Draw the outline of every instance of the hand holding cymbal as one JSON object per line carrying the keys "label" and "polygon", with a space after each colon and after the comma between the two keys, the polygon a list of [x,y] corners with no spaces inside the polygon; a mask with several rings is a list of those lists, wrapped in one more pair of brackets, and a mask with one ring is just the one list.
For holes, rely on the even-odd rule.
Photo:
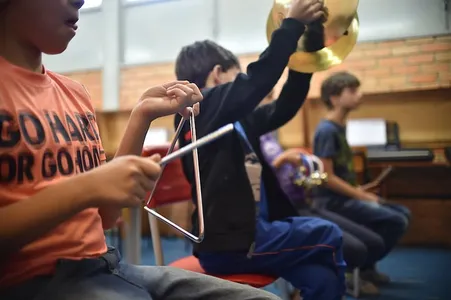
{"label": "hand holding cymbal", "polygon": [[288,11],[287,18],[293,18],[306,25],[311,23],[322,17],[324,13],[323,10],[323,0],[293,0],[290,7]]}
{"label": "hand holding cymbal", "polygon": [[316,52],[326,47],[325,41],[325,29],[324,25],[327,21],[328,15],[328,11],[327,7],[322,7],[323,14],[321,17],[309,24],[303,38],[303,47],[306,52]]}
{"label": "hand holding cymbal", "polygon": [[[293,70],[305,73],[312,73],[326,70],[334,66],[341,64],[346,57],[350,54],[356,43],[359,30],[359,22],[357,14],[358,0],[324,0],[324,6],[320,7],[321,12],[318,18],[305,17],[304,15],[296,15],[295,19],[308,20],[317,20],[317,22],[303,23],[307,25],[307,31],[301,38],[298,43],[298,49],[290,58],[288,67]],[[267,20],[267,38],[269,42],[272,37],[272,33],[281,26],[282,20],[288,16],[294,16],[297,8],[294,6],[308,3],[313,4],[314,0],[303,2],[288,0],[274,0],[274,4]]]}

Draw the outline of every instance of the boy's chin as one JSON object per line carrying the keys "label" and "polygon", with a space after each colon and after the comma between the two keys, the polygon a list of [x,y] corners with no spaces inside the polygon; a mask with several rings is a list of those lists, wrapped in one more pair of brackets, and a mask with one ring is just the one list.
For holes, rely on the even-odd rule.
{"label": "boy's chin", "polygon": [[68,46],[68,42],[66,43],[56,44],[49,46],[41,48],[41,51],[46,54],[49,55],[57,55],[62,53],[66,50]]}
{"label": "boy's chin", "polygon": [[349,110],[353,110],[358,108],[361,104],[362,103],[356,103],[352,104],[346,105],[345,109]]}
{"label": "boy's chin", "polygon": [[67,49],[69,44],[74,37],[76,35],[71,33],[69,34],[66,33],[68,32],[64,32],[64,34],[57,34],[52,36],[47,39],[37,43],[38,49],[40,49],[42,53],[44,53],[48,55],[57,55],[62,53]]}

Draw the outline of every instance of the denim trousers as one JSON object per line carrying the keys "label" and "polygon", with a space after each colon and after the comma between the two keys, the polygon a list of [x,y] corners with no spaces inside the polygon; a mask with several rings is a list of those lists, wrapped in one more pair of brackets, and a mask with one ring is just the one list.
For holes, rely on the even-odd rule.
{"label": "denim trousers", "polygon": [[259,218],[256,223],[255,247],[252,253],[246,252],[198,252],[199,259],[203,268],[212,274],[234,274],[247,273],[266,274],[282,278],[301,291],[303,300],[340,300],[345,292],[345,273],[346,265],[343,259],[342,246],[342,232],[337,225],[319,218],[301,217],[290,217],[282,220],[270,222]]}
{"label": "denim trousers", "polygon": [[230,299],[241,300],[275,300],[280,298],[268,292],[243,285],[226,281],[213,277],[170,267],[144,266],[136,266],[121,262],[120,253],[115,249],[111,248],[106,254],[98,258],[78,260],[60,260],[57,264],[56,273],[51,276],[44,276],[35,278],[16,286],[0,291],[0,299],[5,300],[134,300],[178,300],[182,299],[191,300],[198,299],[211,300],[215,299],[220,300]]}
{"label": "denim trousers", "polygon": [[396,245],[405,233],[409,225],[411,214],[408,208],[399,204],[384,202],[380,204],[354,199],[322,198],[314,200],[314,207],[319,208],[325,208],[369,229],[378,234],[384,241],[385,247],[385,251],[381,252],[379,256],[374,258],[379,260],[386,256]]}
{"label": "denim trousers", "polygon": [[349,272],[352,272],[355,268],[359,268],[363,270],[367,268],[371,268],[378,261],[385,251],[385,245],[383,240],[377,233],[338,214],[325,209],[305,208],[299,210],[299,214],[302,216],[316,217],[330,221],[338,225],[343,232],[343,255]]}

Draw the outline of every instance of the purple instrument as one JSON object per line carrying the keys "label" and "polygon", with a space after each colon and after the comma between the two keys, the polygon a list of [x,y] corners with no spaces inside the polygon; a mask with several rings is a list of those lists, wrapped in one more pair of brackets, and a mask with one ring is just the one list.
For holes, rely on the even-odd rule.
{"label": "purple instrument", "polygon": [[[273,169],[276,175],[280,186],[291,202],[296,206],[304,204],[305,200],[304,188],[293,183],[293,181],[295,176],[303,176],[303,174],[294,166],[290,164],[284,164],[278,169]],[[273,134],[269,133],[260,137],[260,144],[263,156],[268,164],[271,165],[277,157],[283,153],[284,151]]]}
{"label": "purple instrument", "polygon": [[[317,157],[311,155],[301,154],[302,166],[298,167],[288,163],[283,164],[279,169],[273,168],[281,188],[292,203],[296,207],[307,205],[307,197],[306,191],[313,187],[320,185],[327,180],[327,174],[324,173],[323,165]],[[277,157],[283,153],[284,149],[281,147],[276,138],[272,133],[269,133],[260,137],[260,144],[262,152],[266,162],[271,165]]]}

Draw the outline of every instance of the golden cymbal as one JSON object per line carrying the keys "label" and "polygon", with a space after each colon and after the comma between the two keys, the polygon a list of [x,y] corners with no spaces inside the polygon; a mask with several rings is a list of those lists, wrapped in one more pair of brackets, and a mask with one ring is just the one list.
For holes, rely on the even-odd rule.
{"label": "golden cymbal", "polygon": [[[357,11],[359,0],[324,0],[324,5],[328,10],[329,14],[326,23],[324,24],[325,32],[325,44],[328,46],[336,42],[346,31],[352,23]],[[275,0],[267,23],[267,38],[270,39],[273,31],[280,27],[283,19],[287,16],[289,8],[293,0]],[[302,43],[299,43],[300,48],[298,50],[303,52]]]}
{"label": "golden cymbal", "polygon": [[340,39],[333,44],[318,51],[310,53],[297,51],[290,58],[288,65],[290,69],[300,72],[308,73],[312,73],[326,70],[342,63],[352,50],[356,44],[359,30],[359,22],[357,14],[348,30],[347,34],[343,35]]}
{"label": "golden cymbal", "polygon": [[[342,62],[352,50],[357,41],[359,29],[359,21],[357,13],[358,0],[350,0],[346,1],[338,0],[325,0],[325,5],[328,9],[329,15],[327,22],[324,24],[325,30],[325,43],[326,47],[316,52],[305,52],[303,45],[303,38],[299,39],[297,50],[290,58],[288,66],[290,69],[301,72],[310,73],[325,70]],[[267,21],[267,36],[269,42],[273,32],[280,27],[282,20],[286,17],[291,0],[275,0],[274,4]]]}

